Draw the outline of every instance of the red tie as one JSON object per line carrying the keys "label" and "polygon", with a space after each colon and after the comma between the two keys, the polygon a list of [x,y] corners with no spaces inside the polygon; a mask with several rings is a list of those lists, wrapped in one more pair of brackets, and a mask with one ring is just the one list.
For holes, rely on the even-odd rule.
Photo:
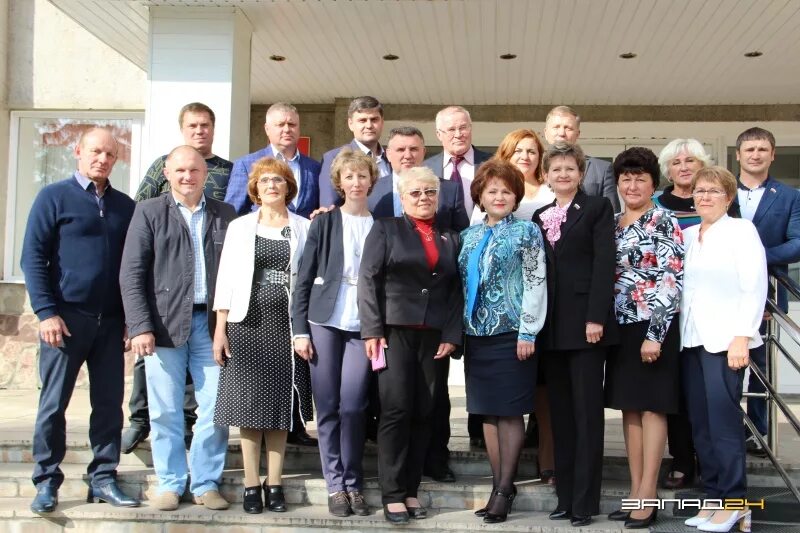
{"label": "red tie", "polygon": [[459,163],[465,159],[461,156],[454,156],[449,160],[453,165],[452,174],[451,172],[450,180],[461,185],[462,181],[461,176],[458,167]]}

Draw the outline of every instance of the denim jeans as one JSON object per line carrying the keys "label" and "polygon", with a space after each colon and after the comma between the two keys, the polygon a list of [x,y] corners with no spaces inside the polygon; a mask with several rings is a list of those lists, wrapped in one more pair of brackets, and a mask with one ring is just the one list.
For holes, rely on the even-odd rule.
{"label": "denim jeans", "polygon": [[[193,312],[191,332],[187,342],[183,345],[175,348],[157,346],[154,354],[145,358],[151,432],[151,444],[155,471],[159,480],[159,492],[171,491],[181,495],[184,491],[191,470],[191,493],[198,497],[210,490],[217,490],[222,477],[228,440],[228,428],[214,425],[213,418],[220,372],[220,368],[213,359],[211,338],[208,329],[206,311]],[[198,409],[193,439],[187,462],[184,440],[184,419],[183,406],[187,368],[193,378]]]}

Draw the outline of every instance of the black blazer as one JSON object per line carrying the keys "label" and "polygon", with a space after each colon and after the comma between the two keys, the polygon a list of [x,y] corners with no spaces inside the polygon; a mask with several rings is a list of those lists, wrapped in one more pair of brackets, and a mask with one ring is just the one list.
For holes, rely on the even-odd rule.
{"label": "black blazer", "polygon": [[[292,322],[293,334],[309,335],[309,320],[318,323],[323,323],[330,319],[334,309],[340,287],[344,265],[343,234],[342,214],[338,207],[329,212],[318,214],[311,223],[306,239],[305,246],[299,265],[292,301]],[[322,278],[322,283],[314,283],[318,278]]]}
{"label": "black blazer", "polygon": [[[439,201],[436,214],[436,225],[442,229],[451,229],[459,232],[469,226],[469,217],[465,209],[462,191],[458,184],[440,178]],[[378,179],[368,199],[369,208],[375,218],[394,218],[393,175]]]}
{"label": "black blazer", "polygon": [[[175,347],[186,343],[191,331],[194,284],[194,268],[193,249],[190,231],[171,193],[138,203],[128,230],[119,277],[128,332],[131,338],[142,333],[150,332],[154,333],[156,346]],[[235,210],[229,204],[206,197],[203,234],[203,242],[206,277],[209,333],[213,336],[216,322],[216,312],[212,311],[219,261],[228,225],[236,216]]]}
{"label": "black blazer", "polygon": [[458,345],[462,344],[462,321],[463,299],[457,261],[459,246],[459,234],[451,230],[436,230],[434,236],[439,252],[439,259],[433,270],[429,269],[420,237],[409,217],[377,219],[367,237],[361,262],[358,283],[358,302],[362,338],[384,337],[384,325],[406,326],[423,325],[442,331],[441,341]]}
{"label": "black blazer", "polygon": [[[607,198],[589,196],[580,189],[573,200],[561,229],[561,236],[554,249],[549,242],[542,227],[547,263],[548,307],[547,316],[539,341],[545,350],[573,350],[617,344],[619,340],[619,333],[614,311],[614,291],[616,260],[616,248],[614,238],[614,219],[612,206]],[[586,322],[604,324],[603,336],[598,344],[592,345],[586,341]],[[541,213],[553,206],[555,202],[536,210],[532,220],[542,228]]]}

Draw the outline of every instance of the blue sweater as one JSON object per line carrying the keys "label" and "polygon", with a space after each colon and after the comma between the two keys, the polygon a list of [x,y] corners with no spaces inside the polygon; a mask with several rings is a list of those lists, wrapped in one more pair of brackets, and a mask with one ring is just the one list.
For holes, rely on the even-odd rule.
{"label": "blue sweater", "polygon": [[67,307],[91,314],[123,315],[118,275],[128,226],[135,207],[135,202],[123,193],[108,186],[103,197],[105,211],[101,214],[94,194],[83,189],[74,176],[47,186],[39,192],[30,211],[21,256],[21,264],[34,313],[41,321],[58,314],[60,308]]}

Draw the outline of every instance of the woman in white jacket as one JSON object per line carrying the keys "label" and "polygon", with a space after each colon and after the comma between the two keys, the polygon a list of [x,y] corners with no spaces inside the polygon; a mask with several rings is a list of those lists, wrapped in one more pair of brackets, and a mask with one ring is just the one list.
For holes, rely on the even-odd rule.
{"label": "woman in white jacket", "polygon": [[[265,158],[254,163],[248,179],[248,193],[253,203],[260,206],[257,211],[234,220],[228,227],[218,271],[214,308],[218,313],[213,345],[214,357],[222,367],[214,420],[216,424],[239,427],[245,476],[243,506],[247,513],[261,513],[265,503],[270,511],[281,512],[286,511],[281,479],[287,432],[292,429],[294,402],[299,400],[300,416],[305,421],[311,420],[312,412],[309,363],[293,352],[289,312],[290,298],[310,221],[288,211],[288,206],[298,189],[292,172],[286,162]],[[263,485],[264,503],[259,476],[261,440],[266,439],[268,476]]]}
{"label": "woman in white jacket", "polygon": [[[740,403],[744,370],[749,365],[749,349],[762,344],[759,330],[767,294],[767,269],[765,252],[755,227],[749,220],[731,218],[725,213],[736,196],[737,185],[734,176],[722,167],[714,166],[700,169],[693,178],[692,187],[695,206],[702,223],[685,230],[684,292],[682,296],[680,322],[685,371],[684,384],[690,421],[707,499],[744,498],[746,491],[745,441]],[[685,523],[704,531],[727,532],[738,522],[741,531],[750,531],[750,511],[733,511],[704,509]]]}

